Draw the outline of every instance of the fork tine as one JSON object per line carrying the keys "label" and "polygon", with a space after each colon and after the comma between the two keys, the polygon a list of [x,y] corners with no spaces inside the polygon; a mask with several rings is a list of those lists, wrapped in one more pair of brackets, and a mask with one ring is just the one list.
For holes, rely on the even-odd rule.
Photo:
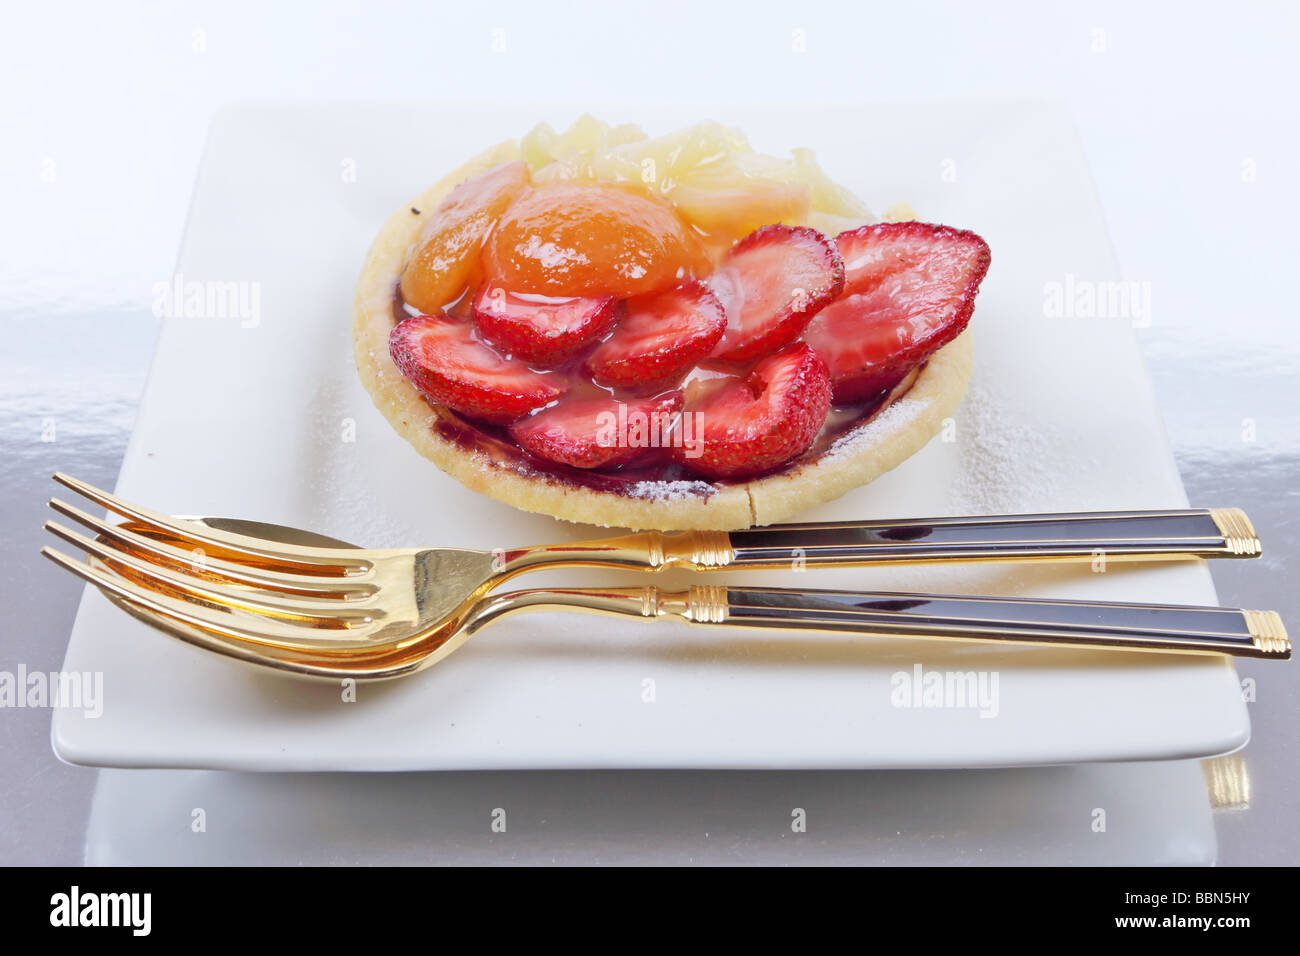
{"label": "fork tine", "polygon": [[[367,597],[376,592],[372,584],[349,580],[345,577],[315,576],[235,563],[203,555],[203,570],[236,583],[290,593],[347,598]],[[100,519],[58,499],[50,499],[47,504],[53,509],[104,536],[136,550],[151,554],[174,567],[185,568],[195,566],[195,554]]]}
{"label": "fork tine", "polygon": [[302,635],[313,631],[268,617],[238,617],[228,612],[215,611],[208,606],[172,597],[72,558],[47,546],[41,549],[41,554],[60,566],[137,609],[142,608],[157,615],[258,648],[264,652],[269,649],[307,652],[317,655],[331,651],[352,651],[376,647],[372,642],[354,639],[309,638]]}
{"label": "fork tine", "polygon": [[283,619],[310,622],[322,627],[351,628],[370,623],[383,614],[380,610],[364,608],[338,599],[315,600],[282,595],[272,598],[265,592],[210,583],[141,559],[119,549],[99,542],[52,521],[46,521],[44,528],[69,543],[107,562],[127,568],[148,586],[165,591],[176,591],[188,599],[215,604]]}
{"label": "fork tine", "polygon": [[339,549],[310,548],[277,542],[273,548],[265,540],[213,529],[199,530],[195,525],[128,502],[60,471],[52,476],[55,481],[115,513],[215,552],[224,552],[236,561],[269,562],[304,570],[345,575],[363,574],[371,568],[370,562]]}
{"label": "fork tine", "polygon": [[[288,648],[255,644],[198,626],[186,626],[141,604],[136,604],[114,591],[113,595],[121,599],[121,608],[133,616],[171,636],[204,649],[248,663],[298,674],[312,674],[323,677],[369,676],[370,669],[383,673],[388,669],[381,658],[372,664],[367,662],[358,667],[353,664],[351,658],[339,658],[337,664],[317,649]],[[99,588],[102,583],[94,569],[49,548],[43,548],[41,554]],[[102,586],[110,590],[108,582],[116,580],[106,575],[106,580]]]}

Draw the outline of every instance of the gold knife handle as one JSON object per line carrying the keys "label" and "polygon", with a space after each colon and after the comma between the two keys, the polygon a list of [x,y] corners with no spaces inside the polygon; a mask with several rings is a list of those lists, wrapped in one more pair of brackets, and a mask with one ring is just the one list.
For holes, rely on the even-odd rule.
{"label": "gold knife handle", "polygon": [[1189,509],[1185,510],[1076,513],[776,525],[729,533],[733,566],[777,568],[972,560],[1163,560],[1192,557],[1257,557],[1261,546],[1248,517],[1238,509]]}

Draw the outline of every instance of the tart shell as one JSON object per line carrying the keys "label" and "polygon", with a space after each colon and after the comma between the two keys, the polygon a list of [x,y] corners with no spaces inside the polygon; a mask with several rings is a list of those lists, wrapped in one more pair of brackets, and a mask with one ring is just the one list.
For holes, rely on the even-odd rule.
{"label": "tart shell", "polygon": [[393,295],[409,249],[417,240],[427,218],[455,185],[520,156],[517,141],[508,141],[482,152],[389,217],[367,253],[354,298],[353,339],[355,360],[364,387],[393,428],[420,453],[467,487],[520,509],[593,525],[662,530],[733,530],[785,520],[803,510],[838,497],[896,467],[927,444],[962,402],[973,362],[970,332],[964,332],[929,358],[907,387],[900,387],[881,408],[850,427],[824,450],[806,455],[779,473],[743,482],[648,482],[634,493],[605,492],[551,473],[532,470],[514,461],[439,435],[439,421],[455,422],[454,414],[427,401],[399,371],[389,356]]}

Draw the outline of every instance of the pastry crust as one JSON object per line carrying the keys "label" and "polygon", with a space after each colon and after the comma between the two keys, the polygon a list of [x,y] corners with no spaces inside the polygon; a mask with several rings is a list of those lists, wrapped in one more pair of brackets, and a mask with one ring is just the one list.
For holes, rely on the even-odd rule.
{"label": "pastry crust", "polygon": [[518,142],[508,140],[476,156],[389,217],[368,251],[355,292],[353,330],[354,354],[361,381],[384,417],[417,451],[469,488],[521,509],[588,524],[656,530],[732,530],[784,520],[802,510],[837,497],[884,474],[921,449],[959,407],[971,373],[972,349],[968,330],[931,356],[909,387],[870,416],[856,423],[824,450],[810,454],[778,474],[742,482],[646,482],[633,493],[605,491],[553,474],[523,468],[523,458],[494,452],[490,447],[470,447],[439,433],[463,425],[449,410],[430,404],[400,372],[389,356],[388,341],[393,324],[393,295],[408,252],[418,238],[427,218],[454,186],[493,167],[520,158]]}

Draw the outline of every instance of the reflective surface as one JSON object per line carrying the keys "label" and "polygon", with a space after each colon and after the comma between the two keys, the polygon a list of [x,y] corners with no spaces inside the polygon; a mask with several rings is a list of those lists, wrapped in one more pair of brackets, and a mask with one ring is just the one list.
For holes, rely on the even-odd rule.
{"label": "reflective surface", "polygon": [[944,773],[940,772],[664,772],[308,775],[123,771],[102,771],[87,832],[87,862],[102,865],[271,864],[652,864],[1127,865],[1204,865],[1214,861],[1214,831],[1200,767],[1186,761]]}
{"label": "reflective surface", "polygon": [[[1293,112],[1295,12],[1245,4],[1234,18],[1210,24],[1117,4],[1079,14],[1007,7],[1001,25],[974,7],[890,21],[882,10],[848,30],[849,8],[817,14],[773,3],[742,19],[698,9],[618,22],[605,13],[574,24],[527,7],[484,16],[465,7],[432,24],[428,9],[325,8],[305,30],[301,13],[235,6],[124,11],[85,5],[74,13],[83,30],[61,29],[66,12],[23,7],[0,39],[0,77],[11,92],[3,107],[11,135],[0,165],[6,224],[0,236],[0,533],[0,670],[58,668],[81,587],[36,557],[51,472],[72,467],[91,483],[113,487],[152,350],[151,284],[169,276],[210,112],[229,99],[272,97],[373,98],[466,96],[466,75],[482,97],[514,98],[544,71],[548,95],[586,97],[597,69],[609,98],[638,99],[651,75],[665,97],[694,95],[673,86],[678,62],[694,62],[734,96],[742,74],[754,99],[818,102],[827,96],[1051,95],[1066,98],[1077,118],[1125,277],[1153,287],[1151,325],[1139,333],[1191,501],[1244,507],[1266,542],[1262,560],[1213,564],[1223,604],[1276,608],[1293,628],[1300,617],[1295,581],[1300,553],[1300,419],[1295,386],[1300,357],[1294,329],[1293,232],[1281,212],[1296,208],[1300,181],[1287,171],[1298,144]],[[843,862],[1206,862],[1215,856],[1203,780],[1185,764],[945,774],[852,774],[774,775],[752,795],[730,775],[433,775],[305,778],[194,773],[103,773],[60,765],[48,750],[49,710],[1,710],[0,863],[69,863],[82,859],[88,818],[91,862],[308,862],[478,860],[597,862],[616,859],[772,861],[791,844],[790,809],[809,809],[808,839],[795,852]],[[1215,814],[1219,863],[1295,863],[1300,845],[1294,717],[1300,697],[1300,674],[1293,665],[1239,661],[1242,680],[1252,681],[1254,740],[1244,753],[1250,809]],[[1082,842],[1096,805],[1131,807],[1138,829],[1111,824],[1113,839]],[[504,801],[521,847],[487,843],[484,822]],[[436,784],[439,803],[416,841],[385,825],[418,814]],[[864,41],[878,71],[851,84],[835,64],[861,64]],[[182,844],[194,808],[207,810],[207,841]],[[901,36],[924,36],[931,55],[920,72]],[[450,37],[438,58],[417,55],[432,30]],[[646,64],[632,76],[620,68],[629,37]],[[1203,70],[1203,49],[1214,49],[1224,68]],[[1048,812],[1053,802],[1071,802],[1078,817]],[[835,824],[818,833],[817,799]],[[960,154],[935,163],[961,176]],[[754,50],[777,51],[755,72]],[[1172,793],[1184,812],[1164,813]],[[987,807],[1015,808],[994,820]]]}

